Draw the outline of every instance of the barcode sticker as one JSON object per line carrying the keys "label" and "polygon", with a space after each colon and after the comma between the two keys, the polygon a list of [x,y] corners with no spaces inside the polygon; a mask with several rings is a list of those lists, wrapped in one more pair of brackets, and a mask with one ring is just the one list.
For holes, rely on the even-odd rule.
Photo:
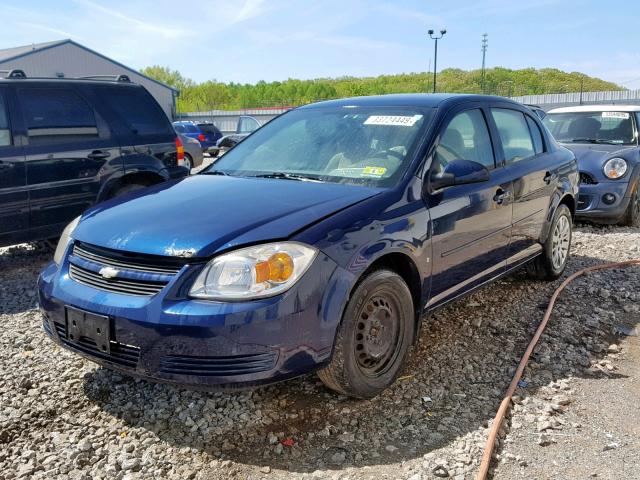
{"label": "barcode sticker", "polygon": [[606,112],[602,112],[601,117],[606,118],[611,118],[628,119],[629,117],[629,113],[625,112],[621,112],[605,111]]}
{"label": "barcode sticker", "polygon": [[416,124],[422,117],[422,115],[404,116],[395,116],[377,115],[373,115],[368,117],[364,124],[367,125],[374,125],[397,126],[405,126],[410,127]]}

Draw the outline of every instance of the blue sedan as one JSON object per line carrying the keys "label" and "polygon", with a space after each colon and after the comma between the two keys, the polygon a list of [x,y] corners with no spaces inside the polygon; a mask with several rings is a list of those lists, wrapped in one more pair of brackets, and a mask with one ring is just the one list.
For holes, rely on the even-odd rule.
{"label": "blue sedan", "polygon": [[565,107],[551,110],[545,118],[544,122],[556,139],[574,152],[577,158],[580,171],[580,193],[578,201],[577,218],[600,223],[618,223],[628,226],[640,226],[640,148],[638,144],[638,126],[640,119],[640,106],[616,105],[591,105],[587,106]]}
{"label": "blue sedan", "polygon": [[44,315],[44,330],[54,342],[107,367],[143,378],[197,388],[237,388],[267,384],[315,371],[332,390],[360,398],[371,398],[390,386],[402,371],[424,315],[522,266],[536,279],[556,279],[563,273],[570,253],[572,223],[578,189],[578,170],[574,155],[554,141],[535,114],[524,106],[499,97],[442,94],[365,97],[324,102],[295,109],[266,124],[202,173],[97,205],[67,226],[53,260],[39,276],[39,302]]}

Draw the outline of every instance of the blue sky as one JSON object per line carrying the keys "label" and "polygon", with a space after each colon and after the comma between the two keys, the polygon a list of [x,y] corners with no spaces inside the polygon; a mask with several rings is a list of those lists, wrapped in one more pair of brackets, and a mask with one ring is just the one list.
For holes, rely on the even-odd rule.
{"label": "blue sky", "polygon": [[554,67],[570,71],[579,71],[622,84],[629,88],[640,88],[640,62],[639,39],[640,2],[628,0],[490,0],[486,1],[352,0],[225,0],[182,1],[60,0],[53,1],[4,0],[0,6],[0,48],[66,38],[70,38],[134,68],[157,64],[180,70],[186,76],[198,81],[213,79],[221,81],[248,82],[344,76],[369,76],[392,73],[426,71],[433,54],[433,43],[425,33],[430,28],[446,28],[448,33],[439,45],[438,67],[479,68],[481,33],[489,33],[488,65],[512,68],[535,67]]}

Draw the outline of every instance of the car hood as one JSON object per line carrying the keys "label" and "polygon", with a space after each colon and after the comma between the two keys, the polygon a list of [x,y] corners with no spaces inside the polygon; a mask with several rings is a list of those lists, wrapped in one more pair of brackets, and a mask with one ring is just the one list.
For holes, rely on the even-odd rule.
{"label": "car hood", "polygon": [[575,155],[578,162],[579,170],[585,172],[592,174],[598,181],[609,181],[604,175],[602,169],[606,160],[615,157],[619,157],[623,158],[632,164],[636,161],[638,151],[638,147],[634,146],[609,145],[603,144],[583,144],[563,143],[562,145],[572,151]]}
{"label": "car hood", "polygon": [[192,257],[206,257],[237,246],[287,238],[296,232],[335,212],[378,194],[382,190],[360,186],[279,179],[262,179],[224,176],[196,175],[176,181],[167,182],[99,204],[86,212],[73,234],[74,239],[103,247],[147,254]]}

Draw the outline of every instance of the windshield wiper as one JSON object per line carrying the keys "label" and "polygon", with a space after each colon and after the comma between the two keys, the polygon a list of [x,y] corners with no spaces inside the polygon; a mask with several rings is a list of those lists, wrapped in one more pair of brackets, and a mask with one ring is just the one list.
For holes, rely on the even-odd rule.
{"label": "windshield wiper", "polygon": [[292,173],[278,172],[270,172],[268,173],[260,174],[252,176],[255,178],[268,178],[283,179],[301,181],[305,181],[322,182],[322,180],[318,177],[310,175]]}
{"label": "windshield wiper", "polygon": [[601,139],[590,138],[584,137],[586,138],[575,138],[570,140],[570,142],[575,143],[582,143],[580,142],[599,144],[599,143],[604,144],[619,144],[623,142],[618,142],[613,140]]}

